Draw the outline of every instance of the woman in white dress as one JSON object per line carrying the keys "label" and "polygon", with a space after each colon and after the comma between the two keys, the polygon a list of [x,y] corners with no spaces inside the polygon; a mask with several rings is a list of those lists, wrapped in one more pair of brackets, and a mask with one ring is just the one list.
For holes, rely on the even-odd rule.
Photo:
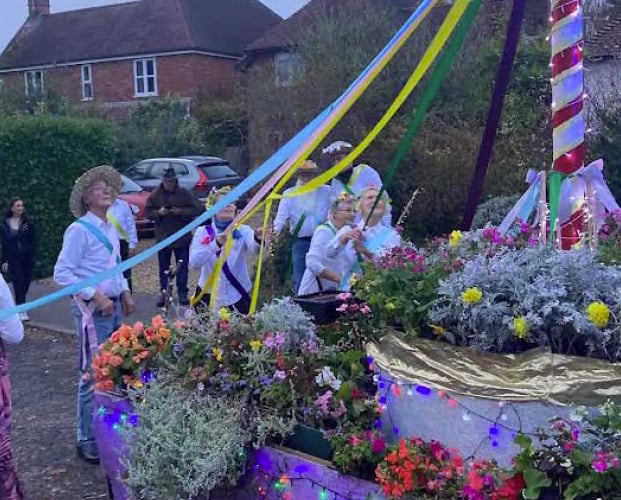
{"label": "woman in white dress", "polygon": [[332,204],[330,209],[329,220],[315,229],[306,258],[306,269],[297,295],[302,296],[329,290],[346,290],[348,286],[346,278],[356,262],[356,255],[352,242],[358,240],[362,235],[360,230],[352,227],[355,216],[355,199],[346,193],[342,193]]}
{"label": "woman in white dress", "polygon": [[[203,308],[209,306],[211,299],[211,285],[214,279],[218,281],[215,303],[215,310],[225,307],[247,315],[250,305],[250,294],[252,286],[248,270],[248,256],[258,253],[261,244],[260,231],[255,231],[249,226],[243,224],[233,230],[232,236],[233,240],[231,248],[225,263],[219,276],[213,276],[218,258],[226,243],[227,236],[223,234],[235,217],[237,209],[235,203],[231,203],[220,210],[211,221],[197,229],[193,237],[190,247],[189,265],[200,270],[200,274],[197,290],[192,302],[195,307],[203,304]],[[222,197],[232,189],[228,185],[217,190],[213,190],[207,201],[208,207],[213,205]]]}
{"label": "woman in white dress", "polygon": [[385,225],[382,221],[388,206],[388,199],[385,192],[378,201],[373,212],[372,210],[376,200],[379,195],[379,189],[375,187],[367,187],[361,192],[358,209],[362,219],[357,226],[362,232],[362,238],[356,241],[354,245],[355,250],[365,259],[370,260],[382,255],[392,248],[401,245],[401,238],[398,232],[391,226]]}

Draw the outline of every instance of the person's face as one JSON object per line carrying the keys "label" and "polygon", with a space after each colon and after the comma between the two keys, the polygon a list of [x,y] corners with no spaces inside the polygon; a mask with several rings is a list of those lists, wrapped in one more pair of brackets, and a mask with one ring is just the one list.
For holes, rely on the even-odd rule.
{"label": "person's face", "polygon": [[109,186],[103,181],[95,181],[86,191],[83,200],[89,210],[107,210],[112,204],[114,200]]}
{"label": "person's face", "polygon": [[305,184],[311,180],[315,175],[314,173],[310,172],[300,172],[302,173],[298,173],[298,179],[301,184]]}
{"label": "person's face", "polygon": [[11,211],[12,213],[15,217],[19,217],[23,214],[25,210],[23,201],[21,200],[16,200],[11,207]]}
{"label": "person's face", "polygon": [[339,229],[344,226],[353,224],[355,217],[355,211],[353,202],[342,202],[333,210],[332,215],[333,224]]}
{"label": "person's face", "polygon": [[[231,203],[222,208],[216,215],[217,219],[224,222],[232,221],[235,217],[237,208],[235,204]],[[221,197],[221,196],[216,198],[216,203]]]}
{"label": "person's face", "polygon": [[[362,196],[360,200],[360,211],[363,216],[366,217],[368,216],[379,194],[378,190],[371,189],[365,191]],[[380,199],[374,211],[374,214],[383,215],[386,207],[384,199]]]}
{"label": "person's face", "polygon": [[162,181],[163,186],[166,191],[174,191],[177,185],[177,180],[175,179],[166,179]]}
{"label": "person's face", "polygon": [[[334,155],[333,154],[332,165],[333,166],[334,166],[341,162],[342,160],[346,158],[347,154],[345,153],[338,153]],[[350,163],[344,171],[346,171],[345,172],[349,170],[354,166]]]}

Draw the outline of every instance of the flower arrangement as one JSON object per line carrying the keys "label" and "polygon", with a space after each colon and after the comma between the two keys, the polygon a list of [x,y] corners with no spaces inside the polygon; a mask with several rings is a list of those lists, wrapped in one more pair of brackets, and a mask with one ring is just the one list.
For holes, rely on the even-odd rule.
{"label": "flower arrangement", "polygon": [[576,409],[568,419],[557,418],[552,420],[548,429],[538,429],[534,441],[530,436],[518,435],[515,440],[523,449],[515,459],[515,470],[523,475],[525,481],[524,498],[536,500],[544,489],[549,488],[559,492],[564,500],[574,500],[580,498],[614,498],[621,490],[621,470],[620,466],[621,446],[621,407],[608,401],[598,409],[598,414],[592,415],[583,408]]}
{"label": "flower arrangement", "polygon": [[117,388],[122,388],[126,387],[139,388],[150,380],[153,369],[157,363],[156,356],[164,351],[169,344],[173,332],[170,327],[159,314],[152,319],[151,325],[146,326],[139,321],[132,326],[123,324],[110,338],[100,346],[99,353],[92,361],[93,375],[96,389],[102,391],[111,391]]}
{"label": "flower arrangement", "polygon": [[365,479],[375,480],[375,468],[386,457],[387,444],[383,435],[379,430],[364,430],[358,429],[347,433],[337,434],[330,438],[330,442],[334,451],[333,462],[337,469],[344,474],[352,474]]}
{"label": "flower arrangement", "polygon": [[541,247],[527,247],[520,250],[505,248],[490,257],[480,255],[465,262],[463,268],[452,273],[439,284],[437,298],[429,312],[429,320],[446,331],[444,339],[461,346],[471,346],[484,351],[514,353],[537,346],[548,346],[554,352],[562,354],[585,355],[616,361],[621,360],[621,343],[618,335],[621,298],[618,292],[621,286],[621,271],[598,262],[595,255],[587,249],[562,252],[554,252]]}

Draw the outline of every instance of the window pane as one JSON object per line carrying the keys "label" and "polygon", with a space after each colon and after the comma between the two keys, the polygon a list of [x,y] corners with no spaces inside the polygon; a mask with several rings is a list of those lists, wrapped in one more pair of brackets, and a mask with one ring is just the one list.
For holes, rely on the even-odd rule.
{"label": "window pane", "polygon": [[85,65],[85,66],[82,67],[83,71],[83,79],[85,82],[89,82],[91,80],[90,73],[90,66]]}
{"label": "window pane", "polygon": [[91,99],[93,96],[92,85],[89,83],[85,83],[84,85],[84,89],[83,96],[85,99]]}
{"label": "window pane", "polygon": [[149,176],[151,178],[161,178],[163,175],[165,170],[169,168],[171,163],[167,162],[155,162],[152,167],[150,171]]}
{"label": "window pane", "polygon": [[135,62],[136,74],[138,76],[143,76],[143,61],[137,61]]}
{"label": "window pane", "polygon": [[146,74],[149,75],[154,75],[154,60],[147,60],[146,63]]}
{"label": "window pane", "polygon": [[177,175],[188,175],[189,171],[186,165],[179,163],[173,163],[171,164],[174,170]]}
{"label": "window pane", "polygon": [[146,80],[147,80],[148,90],[149,93],[154,93],[155,91],[155,81],[154,77],[147,77]]}
{"label": "window pane", "polygon": [[143,94],[145,93],[144,84],[144,79],[142,78],[138,78],[136,84],[137,82],[136,94]]}
{"label": "window pane", "polygon": [[41,71],[37,71],[34,73],[35,77],[35,86],[37,89],[38,90],[42,90],[42,73]]}

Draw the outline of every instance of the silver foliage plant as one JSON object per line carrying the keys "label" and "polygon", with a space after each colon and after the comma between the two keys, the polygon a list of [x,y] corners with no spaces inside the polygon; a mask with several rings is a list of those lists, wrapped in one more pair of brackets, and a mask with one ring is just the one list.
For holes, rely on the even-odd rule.
{"label": "silver foliage plant", "polygon": [[129,436],[132,448],[131,456],[126,460],[127,474],[126,484],[130,487],[135,498],[148,500],[193,499],[208,498],[208,492],[215,487],[226,483],[234,484],[241,474],[242,469],[239,458],[251,437],[245,422],[247,415],[243,401],[198,394],[184,389],[163,374],[150,387],[140,402],[136,402],[137,412],[140,417],[140,425],[132,430]]}
{"label": "silver foliage plant", "polygon": [[[621,360],[621,345],[618,319],[621,313],[621,270],[597,262],[595,254],[588,250],[556,252],[540,247],[528,247],[521,250],[503,250],[490,257],[479,255],[466,262],[462,270],[454,272],[439,284],[438,299],[429,313],[430,322],[446,329],[445,338],[454,344],[473,347],[484,351],[512,353],[538,345],[551,348],[555,353],[585,355],[616,361]],[[610,322],[605,328],[598,328],[587,318],[586,309],[594,301],[603,301],[611,311]],[[467,304],[461,294],[470,287],[477,287],[482,293],[481,301],[474,304]],[[515,318],[526,318],[527,332],[518,338],[515,325]]]}

